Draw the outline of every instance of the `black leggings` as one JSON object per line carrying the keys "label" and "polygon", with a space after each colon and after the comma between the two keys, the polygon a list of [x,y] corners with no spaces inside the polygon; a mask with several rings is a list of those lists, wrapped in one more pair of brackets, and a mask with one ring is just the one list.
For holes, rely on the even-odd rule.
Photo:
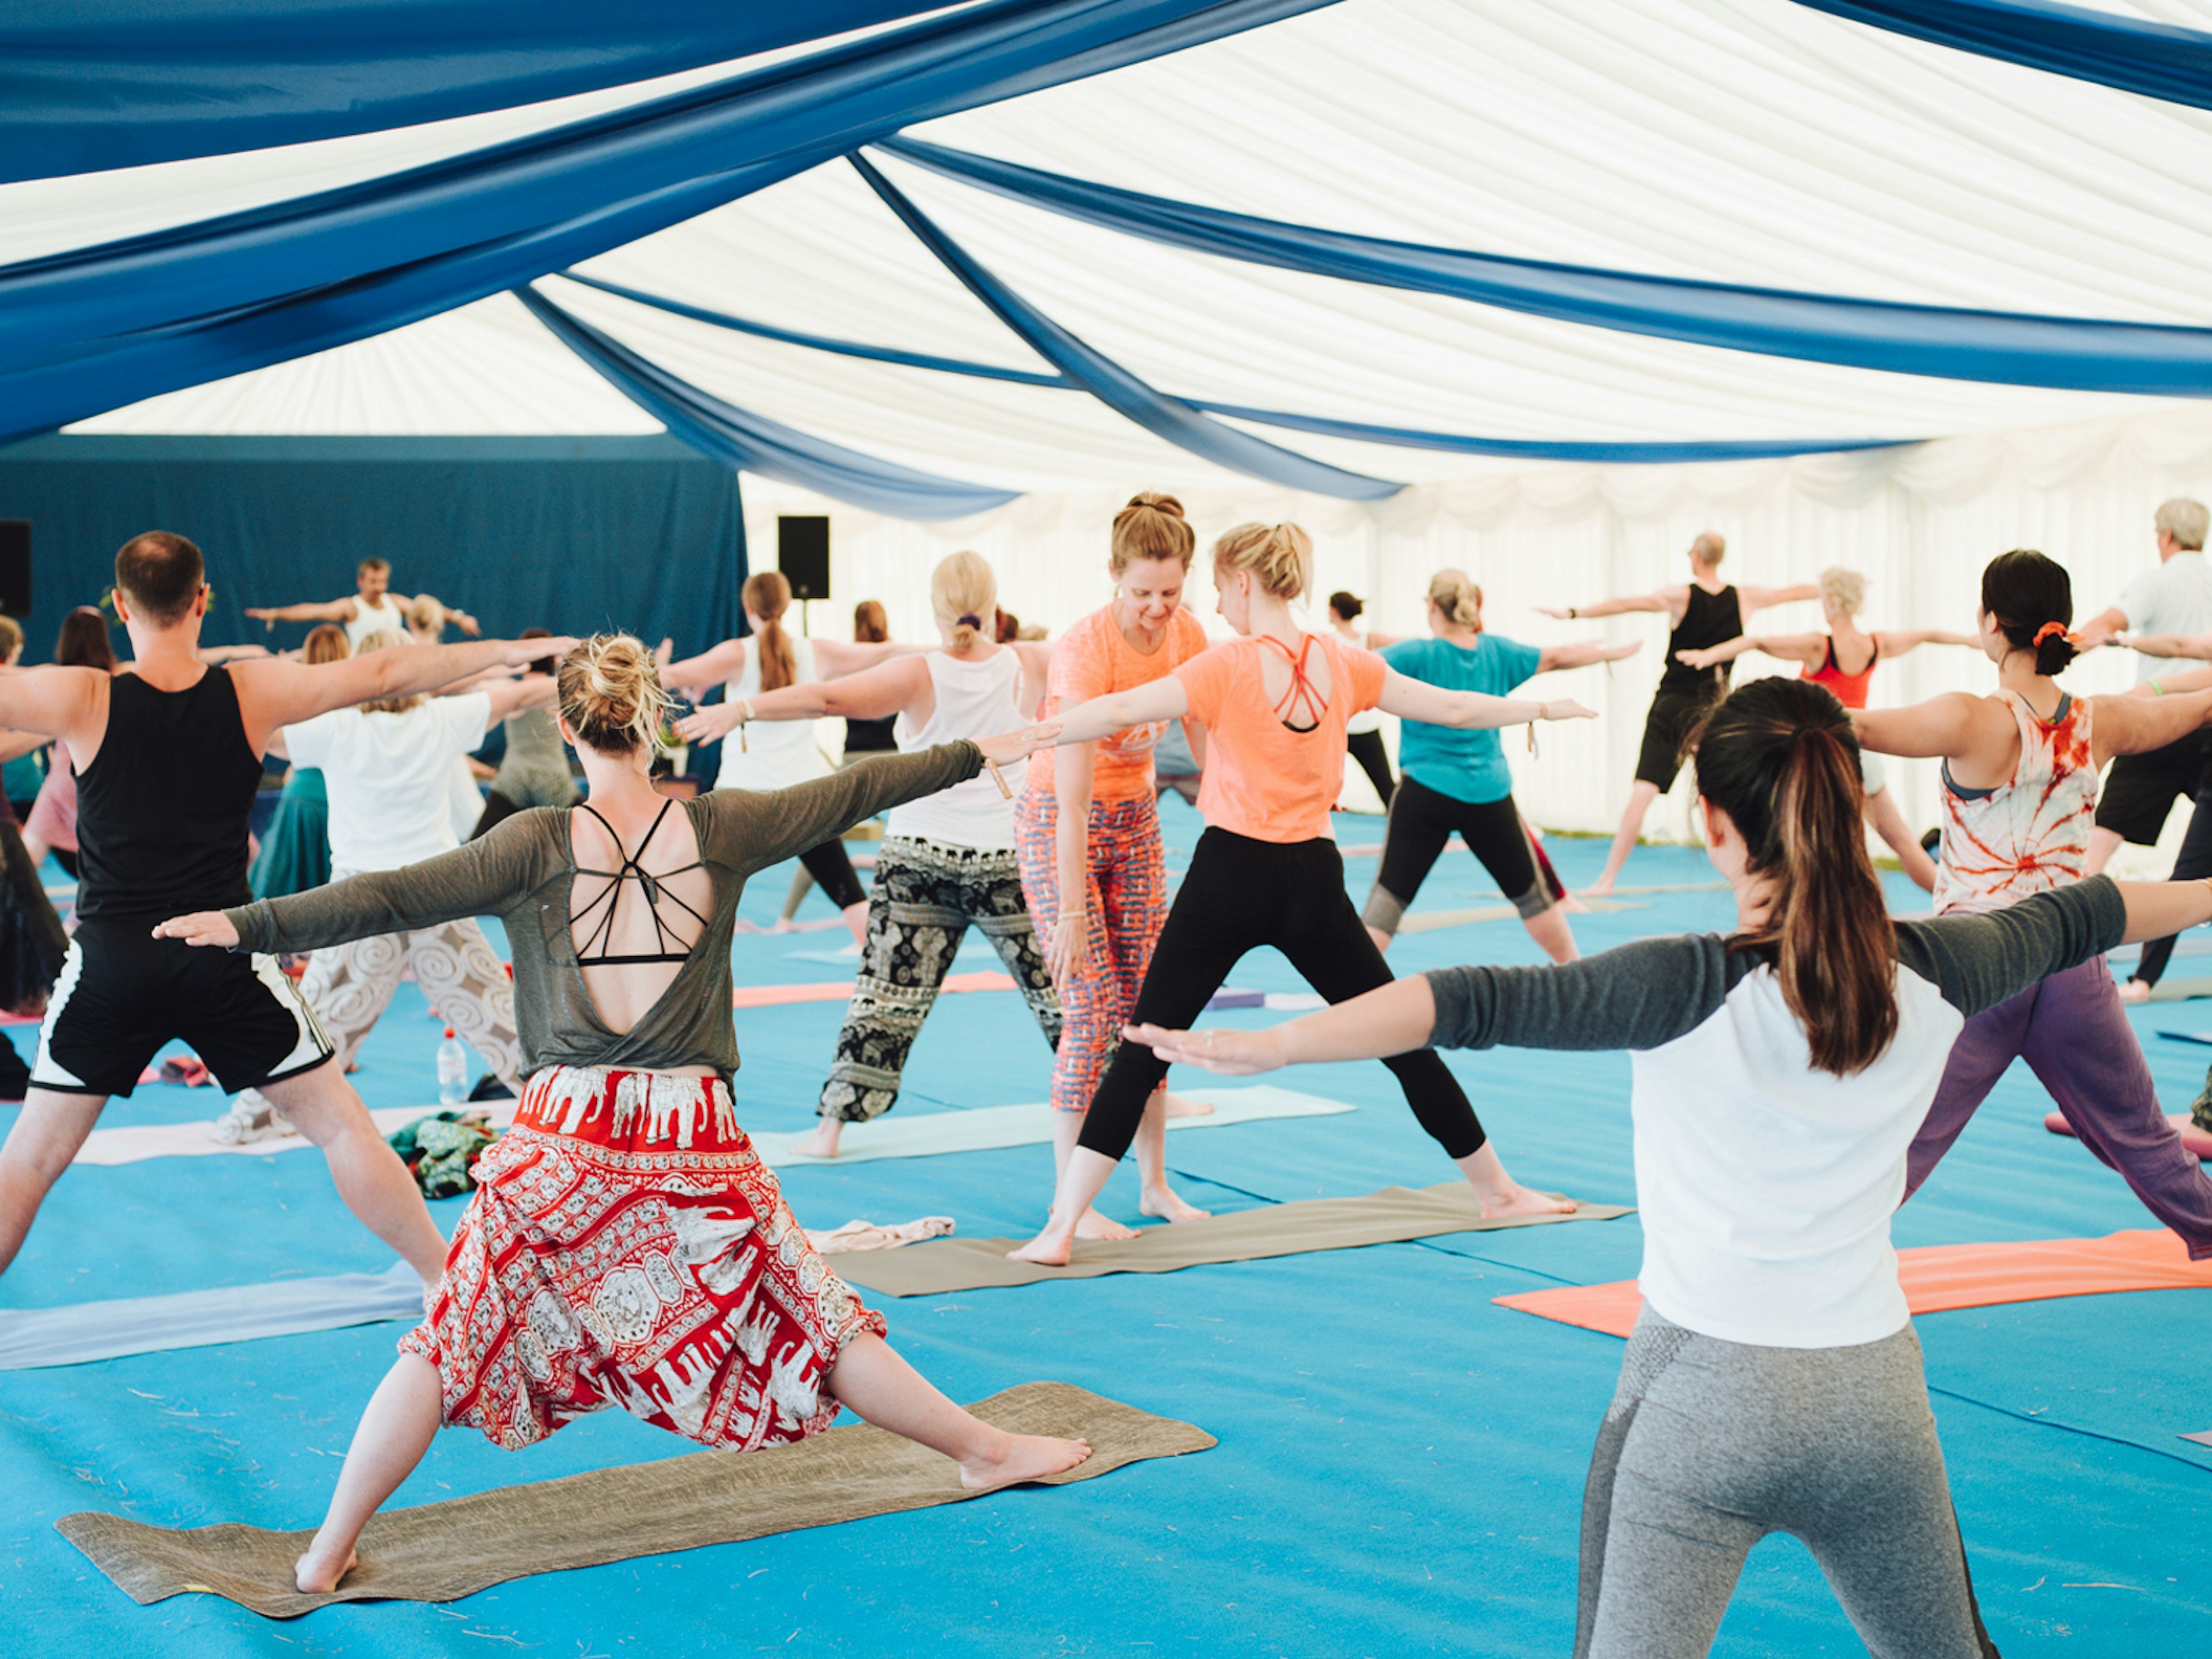
{"label": "black leggings", "polygon": [[1365,925],[1393,935],[1455,830],[1525,921],[1542,913],[1555,902],[1511,795],[1487,803],[1463,803],[1407,776],[1392,801],[1377,876],[1362,915]]}
{"label": "black leggings", "polygon": [[1393,800],[1395,787],[1385,744],[1379,730],[1347,734],[1346,750],[1369,778],[1386,810]]}
{"label": "black leggings", "polygon": [[[1328,839],[1273,844],[1211,827],[1201,835],[1135,1002],[1133,1020],[1180,1030],[1192,1026],[1240,958],[1255,948],[1271,945],[1282,951],[1310,985],[1334,1005],[1392,982],[1393,976],[1350,903],[1337,845]],[[1126,1043],[1118,1048],[1091,1104],[1079,1144],[1116,1161],[1128,1151],[1150,1098],[1168,1068],[1150,1049]],[[1467,1158],[1484,1146],[1486,1135],[1464,1092],[1434,1050],[1425,1048],[1386,1060],[1421,1126],[1455,1159]]]}
{"label": "black leggings", "polygon": [[[2212,877],[2212,784],[2198,789],[2192,816],[2169,879],[2177,882]],[[2174,935],[2145,942],[2131,979],[2155,986],[2165,973],[2178,939]]]}
{"label": "black leggings", "polygon": [[829,899],[841,911],[866,902],[867,895],[858,878],[841,839],[832,839],[800,853],[799,860]]}

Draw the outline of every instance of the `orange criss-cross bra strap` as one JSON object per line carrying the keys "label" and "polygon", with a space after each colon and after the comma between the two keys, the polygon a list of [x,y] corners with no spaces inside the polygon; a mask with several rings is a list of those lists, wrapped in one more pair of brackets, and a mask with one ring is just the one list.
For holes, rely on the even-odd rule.
{"label": "orange criss-cross bra strap", "polygon": [[[1286,729],[1301,733],[1316,730],[1327,711],[1328,700],[1320,694],[1306,671],[1307,659],[1316,641],[1312,634],[1303,635],[1300,649],[1294,654],[1288,646],[1271,635],[1260,634],[1257,637],[1279,652],[1291,670],[1291,681],[1284,696],[1274,704],[1273,711]],[[1298,724],[1298,715],[1305,715],[1305,724]]]}

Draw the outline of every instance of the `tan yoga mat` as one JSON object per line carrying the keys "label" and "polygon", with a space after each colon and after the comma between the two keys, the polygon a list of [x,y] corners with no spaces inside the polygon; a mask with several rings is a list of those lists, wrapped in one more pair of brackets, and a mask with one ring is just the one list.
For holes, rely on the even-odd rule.
{"label": "tan yoga mat", "polygon": [[[188,1591],[222,1595],[269,1618],[290,1619],[335,1601],[392,1599],[448,1602],[512,1579],[963,1501],[981,1495],[961,1487],[954,1465],[938,1454],[881,1429],[854,1424],[794,1443],[743,1455],[715,1451],[566,1477],[379,1515],[363,1530],[357,1565],[335,1593],[307,1596],[294,1589],[294,1564],[312,1540],[312,1531],[275,1532],[236,1523],[175,1531],[92,1511],[65,1516],[56,1528],[141,1606]],[[1095,1451],[1085,1464],[1040,1484],[1057,1485],[1097,1477],[1133,1462],[1205,1450],[1217,1443],[1212,1434],[1061,1382],[1024,1383],[970,1407],[975,1414],[1009,1431],[1088,1438]]]}
{"label": "tan yoga mat", "polygon": [[1005,1239],[944,1239],[869,1258],[840,1259],[837,1272],[848,1282],[883,1294],[903,1297],[1131,1273],[1167,1273],[1198,1265],[1247,1261],[1417,1239],[1463,1231],[1498,1230],[1581,1220],[1608,1220],[1632,1212],[1623,1206],[1579,1203],[1573,1214],[1484,1219],[1471,1187],[1462,1181],[1419,1189],[1394,1187],[1357,1197],[1290,1201],[1186,1223],[1148,1227],[1132,1242],[1077,1241],[1070,1265],[1056,1268],[1008,1260],[1006,1253],[1024,1241]]}

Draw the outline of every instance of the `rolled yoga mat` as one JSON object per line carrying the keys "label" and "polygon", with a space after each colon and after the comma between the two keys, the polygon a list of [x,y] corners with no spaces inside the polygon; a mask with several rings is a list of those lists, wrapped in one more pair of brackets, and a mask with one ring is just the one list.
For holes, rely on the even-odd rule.
{"label": "rolled yoga mat", "polygon": [[1611,1219],[1631,1212],[1624,1206],[1580,1204],[1572,1214],[1483,1219],[1472,1188],[1463,1181],[1419,1189],[1394,1187],[1357,1197],[1291,1201],[1189,1222],[1150,1227],[1132,1241],[1077,1241],[1069,1266],[1054,1267],[1008,1260],[1006,1253],[1024,1241],[1007,1239],[950,1239],[930,1242],[878,1257],[840,1259],[839,1276],[863,1288],[900,1297],[1103,1276],[1115,1273],[1168,1273],[1198,1265],[1255,1260],[1423,1238],[1463,1231],[1499,1230],[1569,1221]]}
{"label": "rolled yoga mat", "polygon": [[[1898,1252],[1899,1280],[1913,1315],[2094,1294],[2174,1288],[2212,1288],[2212,1261],[2191,1262],[2181,1241],[2168,1230],[2130,1230],[2100,1237],[1912,1248]],[[1630,1335],[1642,1305],[1636,1280],[1567,1287],[1495,1297],[1496,1304],[1561,1322],[1622,1337]]]}
{"label": "rolled yoga mat", "polygon": [[[380,1513],[367,1524],[359,1546],[360,1562],[335,1593],[308,1596],[294,1589],[294,1564],[312,1540],[313,1531],[275,1532],[237,1523],[175,1531],[93,1511],[69,1515],[55,1525],[131,1598],[144,1606],[186,1591],[222,1595],[269,1618],[290,1619],[336,1601],[389,1599],[447,1602],[514,1578],[744,1540],[972,1499],[947,1458],[884,1430],[854,1424],[797,1443],[742,1455],[716,1450],[492,1491],[459,1499]],[[978,1417],[1008,1431],[1087,1438],[1094,1449],[1087,1462],[1040,1484],[1060,1485],[1103,1475],[1133,1462],[1205,1450],[1216,1437],[1189,1424],[1151,1414],[1063,1382],[1021,1384],[969,1407]]]}

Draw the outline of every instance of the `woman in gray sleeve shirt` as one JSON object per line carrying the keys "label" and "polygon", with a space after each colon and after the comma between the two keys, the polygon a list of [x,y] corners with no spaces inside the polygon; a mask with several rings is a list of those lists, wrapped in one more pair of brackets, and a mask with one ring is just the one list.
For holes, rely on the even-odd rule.
{"label": "woman in gray sleeve shirt", "polygon": [[1749,1548],[1767,1532],[1789,1531],[1807,1543],[1873,1654],[1936,1658],[1994,1654],[1975,1609],[1888,1223],[1905,1191],[1905,1159],[1966,1018],[2115,945],[2212,919],[2212,890],[2200,883],[2118,885],[2098,878],[1984,915],[1893,923],[1864,849],[1856,744],[1848,714],[1828,691],[1802,681],[1769,679],[1745,687],[1713,710],[1696,748],[1697,776],[1711,859],[1736,892],[1736,932],[1648,939],[1563,967],[1453,969],[1406,981],[1267,1031],[1190,1033],[1136,1026],[1127,1034],[1165,1058],[1228,1072],[1397,1054],[1431,1045],[1632,1050],[1635,1168],[1645,1241],[1643,1310],[1598,1439],[1585,1494],[1577,1655],[1656,1659],[1707,1652]]}
{"label": "woman in gray sleeve shirt", "polygon": [[352,1566],[362,1526],[419,1462],[441,1424],[472,1425],[507,1449],[532,1443],[573,1417],[611,1405],[708,1445],[744,1451],[820,1432],[843,1407],[955,1458],[966,1486],[993,1486],[1065,1470],[1090,1455],[1082,1442],[1006,1434],[961,1411],[884,1343],[885,1327],[815,1252],[734,1116],[730,934],[745,878],[889,807],[933,793],[1028,751],[1021,741],[962,742],[873,762],[786,791],[717,791],[681,805],[657,793],[647,774],[666,704],[649,652],[629,635],[601,635],[573,647],[557,670],[562,734],[583,756],[590,793],[580,807],[523,811],[454,853],[274,901],[164,921],[155,933],[240,951],[307,950],[483,914],[501,916],[513,947],[517,1018],[527,1080],[514,1127],[475,1166],[478,1189],[451,1244],[443,1276],[358,1428],[325,1523],[297,1570],[302,1592],[331,1590]]}

